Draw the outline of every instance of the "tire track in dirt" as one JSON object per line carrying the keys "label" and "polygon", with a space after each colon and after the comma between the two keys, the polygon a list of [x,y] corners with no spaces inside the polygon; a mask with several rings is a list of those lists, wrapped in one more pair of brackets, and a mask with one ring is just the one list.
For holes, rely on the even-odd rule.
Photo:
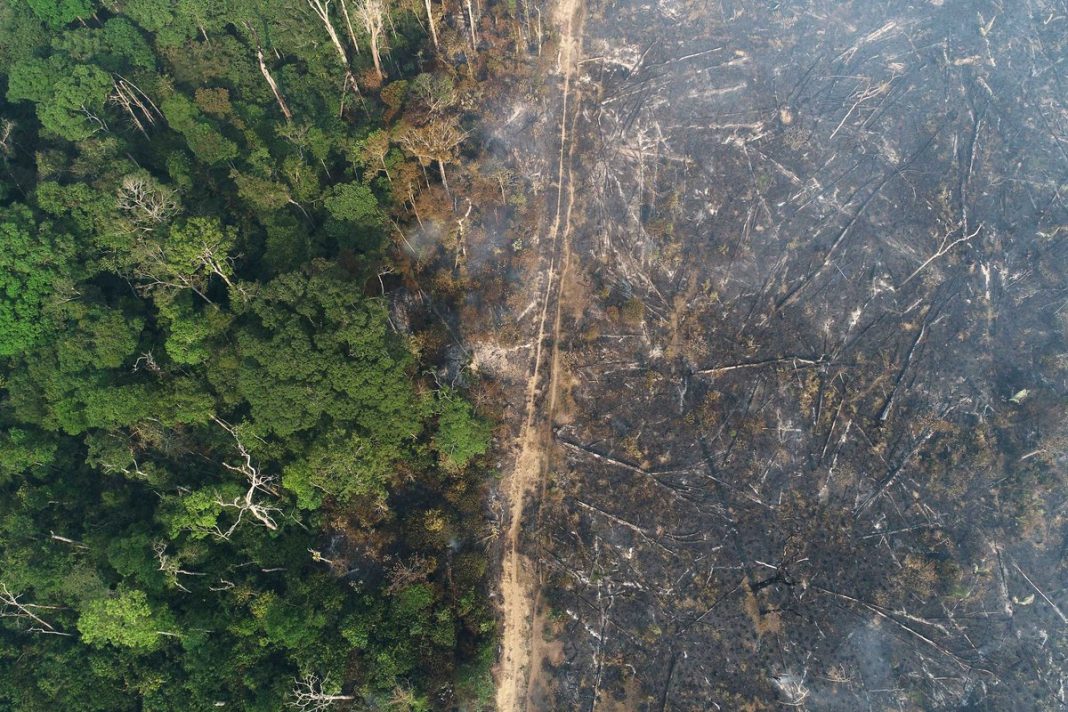
{"label": "tire track in dirt", "polygon": [[[496,705],[499,712],[511,712],[528,708],[530,690],[536,681],[541,655],[541,635],[535,624],[539,602],[538,577],[535,563],[519,551],[523,512],[529,496],[543,491],[559,382],[559,349],[563,287],[569,268],[571,214],[574,198],[572,175],[573,145],[568,131],[569,107],[572,102],[572,82],[581,48],[580,0],[559,0],[554,12],[554,21],[560,36],[559,67],[563,77],[556,208],[547,246],[549,258],[531,372],[527,382],[524,421],[520,434],[515,465],[504,488],[508,498],[509,523],[504,544],[500,587],[503,625],[497,681]],[[543,378],[542,361],[548,322],[555,303],[550,335],[552,343],[547,370],[547,395],[544,412],[539,414],[539,386]]]}

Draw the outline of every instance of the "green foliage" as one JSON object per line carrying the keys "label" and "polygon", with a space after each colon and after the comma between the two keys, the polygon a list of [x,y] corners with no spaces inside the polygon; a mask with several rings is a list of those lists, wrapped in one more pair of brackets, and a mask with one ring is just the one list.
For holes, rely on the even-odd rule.
{"label": "green foliage", "polygon": [[171,23],[174,20],[170,2],[161,2],[157,0],[126,0],[122,6],[123,11],[131,20],[150,32],[157,32]]}
{"label": "green foliage", "polygon": [[214,531],[223,532],[219,527],[219,521],[223,508],[218,502],[225,495],[240,496],[236,489],[230,488],[228,492],[201,490],[169,498],[160,512],[160,520],[166,526],[168,535],[172,539],[178,539],[185,531],[194,539],[202,539],[211,535]]}
{"label": "green foliage", "polygon": [[94,12],[94,3],[90,0],[26,0],[27,4],[34,13],[44,21],[53,27],[60,27],[76,20],[86,18]]}
{"label": "green foliage", "polygon": [[228,281],[233,275],[229,254],[236,243],[236,230],[221,225],[218,218],[194,217],[171,227],[163,247],[166,269],[165,273],[182,282],[190,282],[215,274]]}
{"label": "green foliage", "polygon": [[[216,2],[209,0],[31,0],[0,4],[0,86],[6,87],[12,133],[0,156],[6,175],[0,192],[0,583],[37,609],[56,635],[33,634],[21,618],[0,617],[0,709],[182,712],[217,709],[281,710],[295,678],[313,670],[338,692],[429,710],[458,667],[490,639],[491,619],[481,591],[486,566],[477,553],[480,484],[470,462],[486,450],[489,428],[454,391],[434,396],[422,367],[390,320],[388,300],[375,276],[388,266],[382,249],[390,219],[406,220],[388,178],[418,178],[418,168],[391,147],[390,101],[396,113],[435,99],[442,87],[423,79],[406,89],[420,68],[423,31],[409,10],[397,8],[389,69],[397,78],[383,98],[339,99],[337,58],[304,3]],[[284,123],[255,60],[260,47],[295,116]],[[353,55],[357,72],[371,60]]]}
{"label": "green foliage", "polygon": [[341,278],[336,271],[313,271],[309,274],[293,273],[276,278],[259,289],[247,307],[254,316],[238,334],[241,363],[237,386],[251,407],[252,418],[260,432],[284,437],[320,426],[324,419],[357,427],[379,443],[394,443],[420,434],[422,415],[407,373],[412,359],[389,331],[385,307],[380,302],[362,297],[356,285]]}
{"label": "green foliage", "polygon": [[156,66],[155,56],[150,46],[136,26],[124,18],[118,17],[107,20],[101,28],[81,27],[56,38],[53,43],[56,48],[65,52],[72,58],[80,62],[93,62],[98,66],[109,71],[127,71],[134,68],[152,69]]}
{"label": "green foliage", "polygon": [[21,61],[11,68],[7,96],[10,101],[32,101],[36,106],[37,116],[45,129],[67,140],[78,141],[89,137],[106,127],[103,119],[104,105],[113,83],[107,73],[92,64],[72,64],[58,54],[45,59],[33,58]]}
{"label": "green foliage", "polygon": [[216,164],[231,160],[238,156],[238,146],[222,135],[209,120],[205,119],[196,104],[181,94],[174,94],[164,101],[160,107],[170,126],[184,136],[190,149],[197,158],[207,164]]}
{"label": "green foliage", "polygon": [[43,314],[46,303],[61,288],[60,281],[71,272],[68,262],[72,257],[73,247],[65,236],[38,230],[30,210],[24,206],[16,205],[0,209],[0,357],[20,353],[33,344],[46,329]]}
{"label": "green foliage", "polygon": [[364,185],[356,182],[336,186],[326,200],[326,208],[335,219],[352,225],[366,227],[377,227],[382,221],[382,216],[373,193]]}
{"label": "green foliage", "polygon": [[164,347],[167,354],[175,362],[188,365],[197,365],[209,359],[213,353],[213,341],[224,333],[232,321],[232,316],[213,304],[198,304],[192,294],[185,292],[172,297],[162,296],[155,301],[162,322],[166,324],[166,333]]}
{"label": "green foliage", "polygon": [[296,496],[298,506],[305,509],[319,509],[325,495],[344,502],[355,496],[373,495],[384,500],[388,481],[394,461],[400,457],[403,451],[398,445],[372,441],[358,434],[337,429],[320,436],[307,448],[307,455],[287,466],[282,479],[284,486]]}
{"label": "green foliage", "polygon": [[172,624],[167,617],[151,606],[146,595],[142,590],[121,591],[117,595],[88,602],[78,619],[77,626],[85,643],[99,647],[108,644],[146,652],[154,650],[162,645],[164,635],[170,632],[163,629]]}
{"label": "green foliage", "polygon": [[9,67],[18,60],[32,56],[39,47],[46,45],[50,33],[27,3],[17,2],[0,3],[0,67]]}
{"label": "green foliage", "polygon": [[473,711],[478,710],[493,710],[495,688],[492,670],[496,657],[496,645],[491,641],[482,646],[472,660],[462,666],[458,672],[456,685],[457,695],[461,702],[460,709]]}
{"label": "green foliage", "polygon": [[51,464],[56,456],[57,444],[52,440],[35,431],[14,427],[0,433],[0,483],[6,482],[13,476],[32,469],[42,468]]}
{"label": "green foliage", "polygon": [[[55,235],[58,225],[68,226],[76,233],[109,233],[114,220],[115,202],[113,197],[102,193],[83,183],[64,185],[54,181],[46,181],[38,184],[35,194],[37,207],[43,212],[58,219],[52,231]],[[83,259],[91,254],[83,247],[79,256]]]}
{"label": "green foliage", "polygon": [[469,402],[462,399],[455,393],[446,391],[440,397],[441,408],[434,445],[440,455],[443,467],[451,472],[462,471],[476,456],[484,454],[488,450],[492,428],[488,422],[475,415]]}
{"label": "green foliage", "polygon": [[340,246],[365,252],[376,249],[380,242],[380,230],[386,220],[373,193],[368,186],[360,182],[352,182],[336,186],[326,195],[325,206],[331,218],[327,225],[328,230],[336,237]]}

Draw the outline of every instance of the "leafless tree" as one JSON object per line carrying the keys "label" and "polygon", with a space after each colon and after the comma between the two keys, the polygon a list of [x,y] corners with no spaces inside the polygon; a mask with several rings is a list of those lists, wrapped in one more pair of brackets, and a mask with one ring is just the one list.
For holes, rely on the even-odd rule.
{"label": "leafless tree", "polygon": [[167,553],[167,543],[161,540],[154,543],[153,547],[159,566],[159,570],[165,574],[172,585],[184,592],[188,593],[191,591],[181,583],[178,578],[179,575],[195,576],[204,576],[204,573],[190,571],[182,569],[180,559]]}
{"label": "leafless tree", "polygon": [[138,280],[137,289],[142,292],[150,292],[158,288],[177,290],[189,289],[210,304],[215,303],[206,295],[203,282],[189,275],[178,273],[174,273],[166,268],[166,252],[157,244],[146,245],[145,257],[138,266],[134,268],[132,276]]}
{"label": "leafless tree", "polygon": [[900,288],[907,284],[935,261],[945,255],[958,245],[967,242],[976,236],[982,230],[983,226],[981,223],[972,233],[964,235],[952,241],[948,238],[953,234],[952,232],[943,237],[937,250],[897,286]]}
{"label": "leafless tree", "polygon": [[382,131],[378,131],[369,135],[362,143],[362,155],[368,163],[380,165],[388,180],[391,184],[393,180],[385,160],[391,147],[391,143],[388,132]]}
{"label": "leafless tree", "polygon": [[60,607],[24,603],[20,601],[21,595],[16,595],[11,592],[5,583],[0,582],[0,618],[8,618],[22,620],[29,622],[28,632],[66,636],[71,634],[57,630],[56,627],[41,617],[34,611],[55,610],[60,610]]}
{"label": "leafless tree", "polygon": [[419,75],[411,82],[409,90],[414,97],[425,109],[427,117],[434,117],[439,116],[457,104],[458,99],[454,85],[451,79],[444,75],[433,75],[424,73]]}
{"label": "leafless tree", "polygon": [[292,114],[287,104],[265,62],[262,49],[257,48],[257,58],[260,70],[275,97],[280,108],[287,121],[292,121]]}
{"label": "leafless tree", "polygon": [[137,229],[148,232],[167,222],[178,213],[179,203],[174,191],[159,184],[148,176],[133,174],[124,178],[117,192],[116,205],[120,211],[126,214]]}
{"label": "leafless tree", "polygon": [[434,16],[434,10],[431,4],[430,0],[424,0],[428,21],[430,31],[435,50],[439,49],[439,43]]}
{"label": "leafless tree", "polygon": [[390,584],[385,591],[392,595],[415,583],[426,580],[427,576],[433,571],[437,563],[434,559],[416,554],[406,561],[399,561],[392,566],[389,575]]}
{"label": "leafless tree", "polygon": [[385,78],[381,65],[381,54],[380,43],[384,24],[385,8],[382,0],[358,0],[356,7],[356,15],[363,24],[369,36],[372,57],[377,75],[380,81]]}
{"label": "leafless tree", "polygon": [[341,0],[340,5],[345,22],[350,42],[354,50],[358,54],[359,52],[359,46],[355,34],[353,25],[348,7],[348,0]]}
{"label": "leafless tree", "polygon": [[233,282],[230,277],[234,261],[232,257],[224,253],[221,257],[217,246],[205,243],[195,257],[195,263],[204,267],[206,271],[219,277],[232,290],[243,297],[246,296],[243,287]]}
{"label": "leafless tree", "polygon": [[465,2],[468,14],[468,25],[472,51],[477,50],[478,41],[476,31],[476,19],[471,0],[465,0]]}
{"label": "leafless tree", "polygon": [[213,420],[233,437],[242,461],[237,465],[222,463],[224,467],[245,477],[248,487],[243,496],[236,497],[228,501],[217,495],[214,502],[217,506],[237,510],[237,516],[229,528],[224,531],[216,525],[212,528],[211,533],[222,539],[228,539],[241,524],[246,513],[252,517],[261,525],[272,531],[277,529],[275,518],[281,511],[278,507],[265,503],[259,498],[265,495],[275,499],[279,495],[274,477],[262,474],[258,468],[253,465],[251,455],[241,441],[235,428],[213,415]]}
{"label": "leafless tree", "polygon": [[63,543],[79,549],[89,549],[89,547],[83,543],[67,537],[57,534],[53,531],[50,530],[50,540]]}
{"label": "leafless tree", "polygon": [[157,119],[162,118],[162,114],[151,98],[132,82],[117,74],[113,78],[113,90],[108,98],[109,102],[122,108],[127,114],[138,131],[147,136],[147,127],[153,126]]}
{"label": "leafless tree", "polygon": [[110,130],[106,122],[97,113],[93,111],[87,106],[83,104],[79,108],[81,112],[89,122],[96,125],[92,132],[94,134],[100,131],[109,132]]}
{"label": "leafless tree", "polygon": [[352,73],[347,54],[338,34],[330,18],[330,6],[331,0],[307,0],[308,5],[322,22],[333,45],[338,55],[345,73],[345,88],[351,88],[359,96],[359,89],[354,76]]}
{"label": "leafless tree", "polygon": [[160,374],[161,370],[152,352],[148,351],[141,354],[135,362],[131,370],[135,373],[143,369],[156,374]]}
{"label": "leafless tree", "polygon": [[297,682],[296,686],[292,692],[292,700],[287,704],[291,707],[302,712],[324,712],[331,709],[339,702],[351,701],[355,699],[353,695],[331,694],[323,690],[328,684],[328,679],[320,679],[316,674],[309,674]]}
{"label": "leafless tree", "polygon": [[9,119],[4,119],[0,120],[0,153],[7,155],[11,152],[10,138],[15,126],[15,123]]}
{"label": "leafless tree", "polygon": [[257,59],[260,71],[272,92],[283,114],[288,122],[292,120],[292,114],[276,82],[267,67],[258,34],[252,24],[246,21],[245,26],[256,42]]}

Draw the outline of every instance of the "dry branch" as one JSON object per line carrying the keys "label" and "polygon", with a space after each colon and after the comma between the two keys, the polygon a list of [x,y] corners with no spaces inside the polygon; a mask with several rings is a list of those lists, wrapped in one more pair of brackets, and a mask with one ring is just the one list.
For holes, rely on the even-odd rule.
{"label": "dry branch", "polygon": [[292,693],[292,699],[288,705],[302,712],[324,712],[334,707],[336,703],[351,701],[355,699],[354,695],[332,694],[324,692],[323,687],[327,683],[327,679],[320,679],[317,675],[309,674],[302,679],[298,681]]}
{"label": "dry branch", "polygon": [[694,375],[709,375],[716,376],[733,371],[785,364],[793,364],[796,368],[820,366],[827,363],[826,356],[822,355],[814,358],[797,356],[788,356],[757,361],[741,362],[727,365],[694,371]]}
{"label": "dry branch", "polygon": [[1068,626],[1068,619],[1058,606],[1032,581],[1017,563],[1013,562],[1014,567],[1028,583],[1053,610],[1061,621]]}
{"label": "dry branch", "polygon": [[879,607],[844,594],[813,585],[812,588],[825,594],[851,602],[864,608],[874,613],[881,618],[891,623],[926,643],[953,661],[964,670],[972,670],[971,666],[959,656],[941,645],[898,620],[894,615],[883,612]]}
{"label": "dry branch", "polygon": [[982,230],[983,226],[981,223],[971,234],[965,235],[952,242],[948,242],[948,235],[943,239],[939,248],[936,252],[918,267],[904,280],[897,287],[901,288],[923,271],[933,262],[946,254],[958,245],[969,241],[977,235]]}
{"label": "dry branch", "polygon": [[222,531],[216,524],[210,532],[222,539],[228,539],[242,522],[245,513],[249,514],[263,526],[272,531],[278,529],[274,517],[282,511],[278,508],[257,500],[257,495],[266,495],[274,498],[278,496],[274,477],[264,475],[253,465],[251,455],[239,439],[236,429],[215,416],[211,419],[229,433],[234,439],[237,448],[242,457],[243,462],[236,466],[226,463],[222,463],[226,469],[243,475],[246,479],[248,486],[244,495],[228,501],[217,496],[213,502],[220,507],[236,509],[238,513],[235,520],[228,530]]}
{"label": "dry branch", "polygon": [[648,535],[648,530],[631,523],[583,501],[575,499],[575,503],[579,506],[589,511],[599,514],[614,523],[629,529],[639,535],[642,539],[670,555],[675,557],[676,553]]}
{"label": "dry branch", "polygon": [[59,607],[23,603],[19,600],[22,596],[11,593],[6,584],[0,581],[0,618],[28,619],[37,625],[31,626],[27,631],[66,636],[71,635],[58,630],[53,625],[35,613],[32,609],[43,610],[59,610]]}
{"label": "dry branch", "polygon": [[329,15],[329,8],[331,0],[307,0],[307,3],[317,17],[321,20],[338,55],[345,74],[345,89],[352,88],[355,94],[360,95],[358,86],[350,66],[348,57]]}
{"label": "dry branch", "polygon": [[661,481],[657,476],[645,469],[601,453],[596,452],[592,448],[575,443],[557,435],[557,441],[566,448],[614,466],[619,467],[643,476],[675,498],[693,504],[675,489]]}
{"label": "dry branch", "polygon": [[265,62],[262,49],[257,48],[257,58],[260,70],[271,90],[286,120],[291,121],[293,117],[291,112],[288,106]]}

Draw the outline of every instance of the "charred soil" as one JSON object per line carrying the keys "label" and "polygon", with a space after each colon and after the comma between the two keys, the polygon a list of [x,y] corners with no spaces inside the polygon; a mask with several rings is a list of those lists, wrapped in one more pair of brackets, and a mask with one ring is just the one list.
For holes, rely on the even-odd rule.
{"label": "charred soil", "polygon": [[528,338],[526,347],[497,360],[530,363],[525,377],[502,367],[496,373],[513,403],[515,462],[505,480],[499,709],[808,710],[1064,709],[1068,668],[1068,591],[1064,584],[1068,362],[1064,337],[1068,256],[1068,111],[1062,59],[1068,55],[1068,11],[1062,2],[844,2],[628,1],[565,5],[558,15],[557,68],[537,113],[553,187],[539,195],[547,208],[512,297],[478,328],[520,335],[474,345],[496,355]]}

